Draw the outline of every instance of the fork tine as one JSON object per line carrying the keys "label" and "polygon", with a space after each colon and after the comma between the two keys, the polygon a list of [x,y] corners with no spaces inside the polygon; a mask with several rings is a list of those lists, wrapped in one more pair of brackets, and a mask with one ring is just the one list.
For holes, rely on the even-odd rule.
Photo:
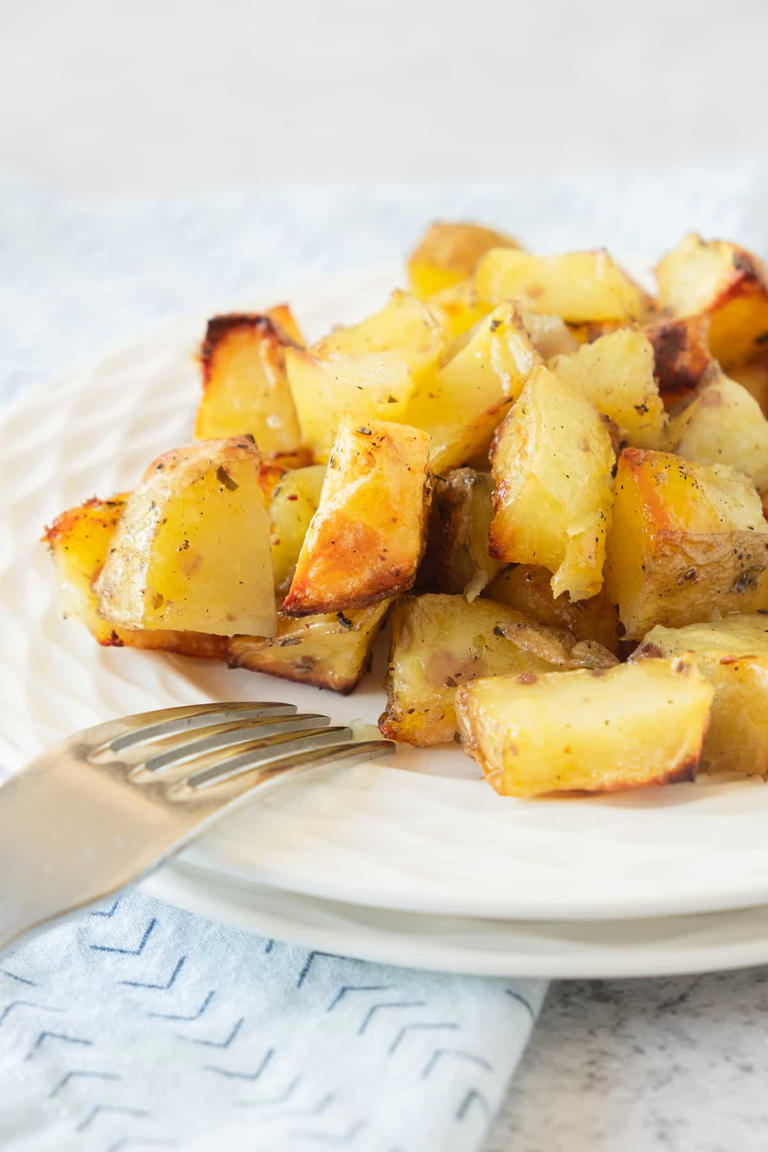
{"label": "fork tine", "polygon": [[81,734],[80,741],[89,746],[91,757],[106,749],[116,752],[137,743],[158,739],[195,728],[203,728],[217,723],[240,719],[253,719],[296,714],[296,705],[270,701],[254,702],[235,701],[231,702],[213,702],[201,705],[192,705],[158,710],[132,715],[91,728]]}
{"label": "fork tine", "polygon": [[[173,786],[168,796],[174,799],[188,799],[218,785],[225,788],[230,798],[234,794],[245,794],[266,778],[274,779],[291,770],[320,763],[332,764],[337,762],[376,759],[394,754],[396,747],[394,741],[384,740],[356,741],[345,740],[334,743],[302,743],[299,739],[292,750],[287,743],[281,750],[272,749],[272,755],[264,757],[257,752],[252,756],[246,752],[237,758],[237,765],[216,765],[195,774]],[[255,779],[250,776],[254,769],[259,769]],[[334,730],[329,729],[319,735],[326,736]]]}
{"label": "fork tine", "polygon": [[344,726],[330,726],[293,734],[282,734],[253,742],[249,745],[211,754],[181,781],[196,791],[227,780],[263,763],[269,763],[279,756],[310,748],[323,747],[352,739],[352,730]]}
{"label": "fork tine", "polygon": [[[297,733],[309,729],[322,728],[330,723],[330,718],[321,714],[301,714],[297,713],[285,716],[212,725],[204,731],[204,735],[194,739],[186,738],[187,734],[179,734],[162,743],[171,745],[152,754],[141,745],[133,750],[136,762],[129,775],[132,779],[144,773],[156,774],[177,766],[193,758],[198,759],[233,745],[251,743],[282,733]],[[132,749],[127,749],[127,759],[130,764]]]}

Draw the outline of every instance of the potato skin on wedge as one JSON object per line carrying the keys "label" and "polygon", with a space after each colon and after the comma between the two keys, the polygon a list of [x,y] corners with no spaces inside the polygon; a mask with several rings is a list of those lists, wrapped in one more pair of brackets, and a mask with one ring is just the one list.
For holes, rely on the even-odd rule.
{"label": "potato skin on wedge", "polygon": [[82,505],[62,512],[45,532],[43,539],[48,546],[53,561],[59,587],[60,601],[65,616],[79,619],[101,646],[162,650],[201,658],[224,659],[226,652],[226,639],[221,636],[189,631],[130,629],[119,628],[100,615],[93,583],[101,570],[127,499],[127,494],[118,494],[107,500],[92,498]]}
{"label": "potato skin on wedge", "polygon": [[[384,736],[422,747],[452,741],[456,735],[455,694],[458,685],[474,678],[510,672],[529,673],[579,665],[579,653],[571,653],[575,638],[566,632],[543,627],[524,613],[483,598],[470,603],[461,596],[441,594],[402,597],[394,607],[392,617],[393,634],[387,681],[387,707],[378,724]],[[591,654],[583,653],[582,659],[589,659]]]}
{"label": "potato skin on wedge", "polygon": [[100,615],[125,628],[167,628],[230,635],[248,631],[264,635],[274,634],[276,622],[269,538],[269,519],[261,488],[261,457],[251,437],[237,437],[223,440],[198,442],[169,452],[153,462],[126,503],[95,587]]}
{"label": "potato skin on wedge", "polygon": [[274,638],[239,636],[230,638],[227,643],[227,658],[230,666],[264,673],[281,678],[335,691],[345,695],[351,692],[368,669],[372,647],[392,602],[387,600],[365,608],[332,614],[317,615],[294,619],[279,614],[277,634]]}
{"label": "potato skin on wedge", "polygon": [[714,690],[687,655],[672,659],[651,659],[604,670],[580,670],[479,679],[459,688],[456,698],[457,715],[465,750],[481,764],[488,783],[501,795],[527,797],[560,792],[607,792],[694,779],[708,723]]}
{"label": "potato skin on wedge", "polygon": [[628,448],[622,454],[618,464],[612,522],[607,542],[606,593],[619,607],[620,618],[629,639],[640,639],[657,623],[675,627],[724,615],[753,611],[760,577],[768,564],[768,528],[757,491],[746,477],[726,467],[698,465],[667,453]]}
{"label": "potato skin on wedge", "polygon": [[302,616],[365,607],[412,587],[424,547],[429,493],[428,463],[429,437],[418,429],[381,421],[362,423],[349,418],[341,421],[328,464],[319,505],[310,523],[282,611],[288,616]]}

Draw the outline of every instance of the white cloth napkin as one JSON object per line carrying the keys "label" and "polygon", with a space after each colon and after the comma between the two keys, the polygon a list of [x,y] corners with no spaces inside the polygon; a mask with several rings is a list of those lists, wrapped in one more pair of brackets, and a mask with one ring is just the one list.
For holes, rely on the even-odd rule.
{"label": "white cloth napkin", "polygon": [[201,919],[133,891],[74,922],[58,926],[0,957],[0,1142],[3,1152],[137,1152],[164,1148],[195,1152],[305,1152],[333,1146],[361,1152],[468,1152],[479,1147],[529,1036],[545,987],[542,982],[471,978],[398,969],[301,949]]}

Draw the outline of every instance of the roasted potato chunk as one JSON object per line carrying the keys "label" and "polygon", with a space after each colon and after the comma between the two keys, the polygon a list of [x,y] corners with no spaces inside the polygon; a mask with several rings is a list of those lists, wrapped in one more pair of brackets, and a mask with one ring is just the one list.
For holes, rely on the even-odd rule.
{"label": "roasted potato chunk", "polygon": [[430,467],[437,473],[462,464],[488,449],[495,429],[510,405],[518,396],[528,376],[541,359],[514,307],[508,304],[496,309],[477,326],[464,346],[440,369],[435,378],[414,391],[403,415],[404,421],[429,433],[431,438]]}
{"label": "roasted potato chunk", "polygon": [[326,470],[323,465],[314,465],[285,472],[273,493],[269,509],[271,532],[271,554],[276,598],[281,602],[289,591],[302,545],[311,521],[318,507]]}
{"label": "roasted potato chunk", "polygon": [[435,477],[429,525],[429,535],[423,567],[424,582],[444,593],[462,593],[472,602],[502,568],[502,563],[489,555],[489,529],[492,513],[493,481],[491,475],[469,468],[453,469],[444,477]]}
{"label": "roasted potato chunk", "polygon": [[574,638],[567,633],[543,627],[524,614],[486,599],[469,603],[461,596],[430,594],[400,598],[393,609],[393,635],[387,683],[387,707],[378,724],[386,737],[424,747],[453,740],[457,728],[454,701],[457,685],[479,677],[509,672],[528,673],[575,666],[594,660],[594,653],[581,648],[573,652]]}
{"label": "roasted potato chunk", "polygon": [[654,375],[654,353],[651,344],[641,332],[624,328],[584,345],[573,355],[557,357],[550,367],[555,374],[585,395],[599,411],[614,422],[624,440],[639,447],[664,447],[666,431],[666,413]]}
{"label": "roasted potato chunk", "polygon": [[340,328],[306,350],[290,348],[285,351],[288,378],[299,416],[304,441],[311,449],[317,461],[326,461],[342,415],[362,423],[372,420],[407,422],[403,411],[417,386],[433,380],[444,352],[446,337],[440,322],[420,300],[397,290],[383,310],[353,326]]}
{"label": "roasted potato chunk", "polygon": [[694,392],[712,361],[708,340],[709,316],[703,314],[697,316],[658,320],[645,327],[644,331],[654,350],[654,370],[660,393],[667,407],[671,407]]}
{"label": "roasted potato chunk", "polygon": [[518,248],[517,242],[504,234],[472,223],[455,223],[437,222],[430,226],[408,259],[408,273],[411,290],[417,296],[426,298],[471,276],[481,256],[492,248]]}
{"label": "roasted potato chunk", "polygon": [[203,392],[197,412],[195,435],[201,439],[213,439],[245,434],[252,435],[263,455],[292,452],[299,447],[301,439],[299,425],[285,367],[285,347],[299,347],[275,319],[278,314],[297,332],[287,307],[267,314],[232,314],[217,316],[209,321],[200,354],[203,383]]}
{"label": "roasted potato chunk", "polygon": [[503,676],[476,680],[459,688],[456,698],[457,715],[465,750],[481,764],[488,783],[500,794],[526,797],[566,791],[604,792],[692,779],[697,767],[708,722],[713,689],[688,656],[671,659],[652,659],[601,670],[583,670]]}
{"label": "roasted potato chunk", "polygon": [[768,775],[768,616],[756,615],[734,616],[711,622],[688,625],[678,629],[657,626],[650,631],[631,659],[663,656],[668,657],[691,653],[700,671],[714,688],[709,729],[704,742],[702,760],[713,771],[734,771],[746,775]]}
{"label": "roasted potato chunk", "polygon": [[485,317],[491,310],[491,306],[480,302],[477,297],[473,281],[470,277],[425,298],[425,302],[442,327],[448,341],[458,341]]}
{"label": "roasted potato chunk", "polygon": [[107,500],[91,499],[81,506],[64,511],[45,532],[44,538],[53,559],[64,616],[80,619],[101,646],[129,647],[162,650],[205,658],[224,658],[226,641],[224,637],[188,631],[125,629],[116,627],[100,615],[93,583],[104,563],[127,499],[127,494],[119,494]]}
{"label": "roasted potato chunk", "polygon": [[348,417],[341,422],[330,457],[318,507],[302,545],[291,586],[282,608],[286,615],[299,616],[364,607],[412,587],[424,547],[429,490],[427,469],[429,440],[426,434],[415,428],[378,421],[360,424]]}
{"label": "roasted potato chunk", "polygon": [[491,457],[494,491],[494,515],[490,530],[490,554],[503,561],[543,565],[553,573],[552,590],[555,597],[567,591],[573,601],[595,596],[601,589],[606,536],[612,501],[612,471],[615,460],[610,431],[601,415],[579,391],[544,367],[535,370],[495,437]]}
{"label": "roasted potato chunk", "polygon": [[507,605],[550,627],[568,630],[578,641],[595,641],[611,652],[617,652],[619,625],[617,607],[608,600],[604,590],[594,597],[573,602],[566,593],[554,598],[551,587],[551,574],[543,567],[521,564],[512,564],[505,567],[488,586],[485,592],[490,599]]}
{"label": "roasted potato chunk", "polygon": [[674,419],[670,428],[670,444],[676,454],[701,464],[725,464],[737,469],[750,478],[760,493],[768,492],[768,423],[757,402],[745,388],[724,374],[717,363],[713,364],[702,382],[702,389],[696,398]]}
{"label": "roasted potato chunk", "polygon": [[328,689],[344,694],[351,692],[368,669],[372,647],[391,603],[388,599],[363,609],[292,619],[279,614],[277,632],[273,639],[249,636],[237,636],[227,640],[227,654],[230,665]]}
{"label": "roasted potato chunk", "polygon": [[269,519],[260,484],[260,455],[251,437],[201,442],[168,452],[153,463],[127,501],[96,584],[99,615],[125,628],[166,628],[227,635],[242,633],[274,635],[276,622],[269,538]]}
{"label": "roasted potato chunk", "polygon": [[607,540],[606,593],[618,605],[620,618],[629,638],[640,639],[655,624],[678,626],[710,619],[716,615],[752,611],[759,579],[768,562],[768,525],[763,518],[760,500],[750,480],[729,468],[717,466],[708,467],[683,460],[672,454],[627,448],[619,459],[612,523]]}
{"label": "roasted potato chunk", "polygon": [[517,301],[520,307],[536,312],[553,314],[573,323],[609,321],[631,322],[641,319],[650,307],[649,298],[613,260],[605,250],[574,252],[549,257],[535,256],[522,251],[496,248],[482,257],[475,272],[475,285],[479,298],[494,305],[511,300]]}
{"label": "roasted potato chunk", "polygon": [[661,259],[656,268],[659,291],[658,304],[676,318],[704,314],[710,318],[709,345],[712,354],[726,370],[735,365],[744,363],[758,353],[768,337],[768,270],[755,256],[737,245],[721,240],[706,241],[692,232]]}

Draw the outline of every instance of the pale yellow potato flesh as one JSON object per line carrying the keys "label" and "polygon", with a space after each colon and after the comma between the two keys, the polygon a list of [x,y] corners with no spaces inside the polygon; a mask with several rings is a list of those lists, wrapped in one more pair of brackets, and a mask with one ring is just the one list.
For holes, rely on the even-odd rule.
{"label": "pale yellow potato flesh", "polygon": [[650,659],[603,670],[578,670],[480,679],[459,688],[456,698],[457,715],[465,750],[480,763],[489,783],[501,795],[527,797],[569,791],[605,792],[694,778],[707,728],[714,690],[687,655],[672,659]]}
{"label": "pale yellow potato flesh", "polygon": [[326,468],[322,465],[312,465],[285,472],[273,492],[269,507],[271,536],[270,540],[275,592],[278,601],[282,601],[289,591],[300,552],[309,526],[319,504]]}
{"label": "pale yellow potato flesh", "polygon": [[481,256],[492,248],[508,247],[517,248],[517,242],[505,234],[473,223],[451,222],[436,222],[430,226],[408,258],[408,273],[411,290],[417,296],[425,298],[454,285],[472,274]]}
{"label": "pale yellow potato flesh", "polygon": [[263,455],[293,452],[299,447],[301,440],[299,424],[285,368],[285,348],[298,346],[280,325],[280,319],[296,332],[295,324],[286,307],[263,314],[235,314],[218,316],[209,321],[199,357],[203,380],[203,391],[196,416],[195,434],[200,439],[215,439],[245,434],[251,434]]}
{"label": "pale yellow potato flesh", "polygon": [[566,632],[542,626],[525,614],[484,598],[468,603],[461,595],[429,594],[405,597],[397,601],[392,614],[393,635],[387,682],[387,707],[378,724],[386,737],[424,747],[453,740],[456,733],[455,695],[457,686],[479,676],[544,671],[589,661],[593,654],[580,649],[573,653],[574,638]]}
{"label": "pale yellow potato flesh", "polygon": [[172,451],[154,461],[128,499],[100,574],[95,583],[99,614],[125,628],[174,629],[230,635],[246,632],[269,636],[275,633],[276,619],[269,537],[269,517],[261,490],[260,455],[250,437],[198,442]]}
{"label": "pale yellow potato flesh", "polygon": [[675,318],[703,314],[709,317],[709,346],[712,354],[726,369],[743,364],[764,349],[768,328],[768,270],[754,255],[738,245],[722,240],[707,241],[697,234],[691,232],[672,250],[664,255],[656,267],[659,307]]}
{"label": "pale yellow potato flesh", "polygon": [[542,358],[546,362],[559,355],[569,355],[578,351],[580,344],[561,317],[520,308],[519,312],[524,325],[534,345]]}
{"label": "pale yellow potato flesh", "polygon": [[313,453],[316,461],[326,462],[342,416],[361,422],[371,420],[405,422],[405,407],[416,387],[434,380],[446,346],[446,334],[441,324],[422,301],[407,293],[396,291],[381,311],[352,326],[340,328],[307,349],[286,349],[286,364],[288,379],[299,417],[303,439]]}
{"label": "pale yellow potato flesh", "polygon": [[567,592],[574,601],[597,595],[602,585],[606,532],[610,522],[612,499],[612,472],[615,460],[611,434],[603,418],[581,392],[542,366],[529,378],[519,398],[497,432],[491,453],[495,511],[490,530],[491,554],[502,561],[541,565],[553,572],[552,589],[554,596]]}
{"label": "pale yellow potato flesh", "polygon": [[599,338],[591,344],[582,345],[576,353],[557,357],[550,367],[554,374],[580,391],[603,414],[615,423],[623,440],[634,446],[663,449],[666,445],[666,413],[654,374],[654,349],[642,331],[624,328]]}
{"label": "pale yellow potato flesh", "polygon": [[660,656],[671,657],[687,652],[693,656],[700,671],[714,688],[709,728],[703,746],[702,762],[715,772],[727,771],[745,775],[768,776],[768,615],[756,614],[744,616],[733,616],[711,622],[688,625],[677,629],[656,626],[647,634],[643,643],[633,655],[632,660]]}
{"label": "pale yellow potato flesh", "polygon": [[281,608],[286,615],[298,616],[363,607],[412,587],[425,542],[429,488],[428,477],[428,436],[420,430],[403,425],[369,420],[365,425],[346,417],[340,424],[328,464],[319,503],[304,540],[289,592]]}
{"label": "pale yellow potato flesh", "polygon": [[670,446],[677,455],[700,464],[724,464],[739,470],[749,477],[760,493],[768,493],[768,422],[755,398],[741,385],[724,374],[716,363],[703,379],[701,392],[672,422],[670,428]]}
{"label": "pale yellow potato flesh", "polygon": [[480,302],[476,293],[473,280],[468,278],[425,297],[425,302],[433,315],[437,318],[449,341],[459,340],[486,316],[492,310],[490,305]]}
{"label": "pale yellow potato flesh", "polygon": [[551,256],[535,256],[523,251],[497,248],[482,256],[475,273],[475,285],[479,298],[494,305],[514,299],[523,309],[560,316],[564,321],[577,323],[609,321],[630,322],[640,320],[648,311],[650,302],[647,296],[613,260],[605,250],[574,252]]}
{"label": "pale yellow potato flesh", "polygon": [[629,448],[624,451],[618,461],[612,522],[608,537],[605,574],[607,596],[618,605],[620,618],[629,639],[640,639],[655,623],[676,627],[722,615],[754,611],[760,575],[768,565],[768,524],[764,519],[760,499],[751,482],[741,474],[724,466],[706,466],[683,460],[673,454]]}

